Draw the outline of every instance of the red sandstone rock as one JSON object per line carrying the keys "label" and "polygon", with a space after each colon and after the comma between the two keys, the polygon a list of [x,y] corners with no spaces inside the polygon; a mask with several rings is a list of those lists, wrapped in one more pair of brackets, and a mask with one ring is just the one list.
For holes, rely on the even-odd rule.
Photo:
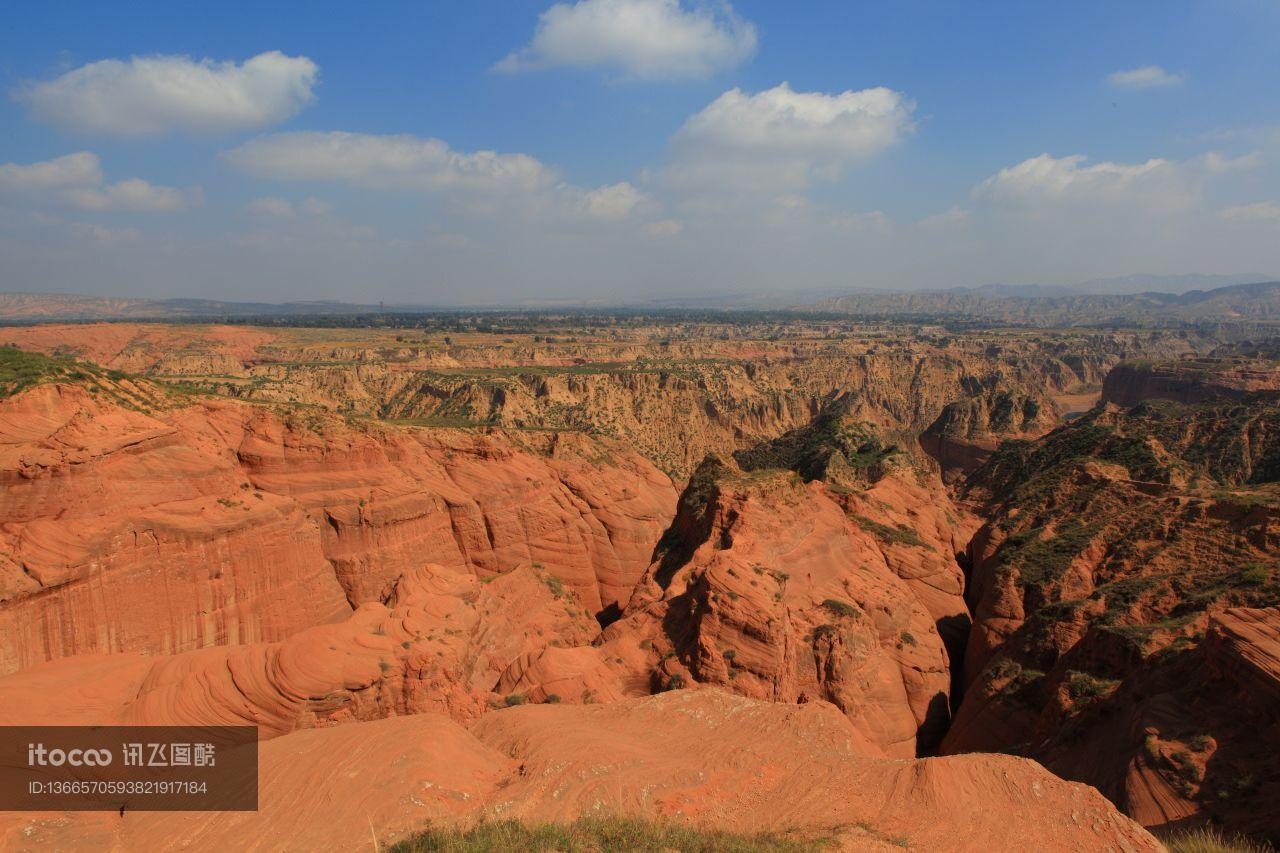
{"label": "red sandstone rock", "polygon": [[383,598],[398,576],[432,562],[488,577],[527,564],[546,564],[592,613],[619,600],[640,579],[676,498],[670,480],[634,455],[576,436],[542,436],[524,446],[497,437],[405,429],[356,429],[318,412],[309,424],[243,404],[211,401],[143,415],[71,385],[48,384],[0,402],[0,544],[0,673],[65,655],[112,651],[176,652],[217,645],[279,640],[306,627],[340,619],[355,605]]}
{"label": "red sandstone rock", "polygon": [[[874,527],[849,515],[818,481],[805,486],[791,472],[745,474],[710,462],[702,467],[684,497],[671,542],[629,604],[622,620],[605,631],[603,657],[633,658],[637,647],[647,647],[649,681],[656,689],[681,680],[714,684],[749,697],[788,702],[826,700],[839,705],[866,737],[891,756],[913,756],[919,744],[937,740],[948,718],[949,662],[933,616],[891,565]],[[959,587],[951,589],[957,606],[940,610],[959,611]]]}
{"label": "red sandstone rock", "polygon": [[291,734],[262,744],[260,811],[243,813],[9,814],[0,817],[0,841],[10,850],[95,846],[128,849],[360,849],[400,839],[428,822],[447,825],[485,817],[517,817],[532,821],[571,820],[583,814],[634,814],[737,830],[800,829],[835,838],[844,849],[938,849],[983,851],[997,849],[1159,851],[1162,846],[1089,787],[1056,779],[1031,761],[1004,756],[972,756],[904,762],[865,758],[867,745],[847,718],[826,703],[792,706],[758,702],[709,689],[582,707],[540,705],[488,714],[469,731],[431,713]]}

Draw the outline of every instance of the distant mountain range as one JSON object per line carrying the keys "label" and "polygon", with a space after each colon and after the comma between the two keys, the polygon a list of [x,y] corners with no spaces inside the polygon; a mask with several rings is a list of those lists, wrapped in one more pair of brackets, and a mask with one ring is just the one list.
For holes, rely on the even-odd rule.
{"label": "distant mountain range", "polygon": [[[778,310],[843,314],[860,317],[922,321],[962,320],[1007,325],[1046,326],[1091,325],[1163,325],[1212,322],[1280,323],[1280,281],[1237,283],[1205,289],[1184,289],[1193,284],[1237,277],[1196,275],[1165,277],[1137,276],[1062,286],[992,284],[978,287],[923,291],[864,290],[844,293],[818,292],[779,294],[723,294],[611,306],[631,310]],[[185,298],[137,299],[60,294],[0,293],[0,323],[23,323],[107,320],[246,320],[254,318],[297,318],[385,313],[406,314],[458,310],[571,311],[575,309],[609,310],[603,303],[527,304],[484,308],[346,303],[341,301],[243,302]],[[1166,290],[1133,290],[1148,284],[1162,284]]]}
{"label": "distant mountain range", "polygon": [[856,293],[819,301],[813,308],[822,311],[872,317],[929,318],[967,318],[1001,324],[1044,326],[1114,324],[1123,325],[1160,325],[1207,322],[1280,322],[1280,281],[1231,285],[1207,290],[1191,290],[1183,293],[1151,292],[1113,294],[1091,293],[1060,295],[1014,295],[1020,292],[999,286],[931,291],[890,293]]}
{"label": "distant mountain range", "polygon": [[69,294],[0,293],[0,321],[15,322],[38,322],[95,320],[233,318],[264,316],[298,316],[368,313],[382,310],[381,306],[328,301],[275,303],[239,302],[185,298],[163,299],[137,299],[88,296]]}

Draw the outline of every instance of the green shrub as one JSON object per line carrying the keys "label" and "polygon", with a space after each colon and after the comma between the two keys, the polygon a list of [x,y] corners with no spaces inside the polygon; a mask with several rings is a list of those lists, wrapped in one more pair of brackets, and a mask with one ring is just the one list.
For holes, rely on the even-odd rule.
{"label": "green shrub", "polygon": [[1068,692],[1074,700],[1089,700],[1103,697],[1113,692],[1118,685],[1119,681],[1098,678],[1085,672],[1071,671],[1068,676],[1066,684]]}
{"label": "green shrub", "polygon": [[900,524],[893,526],[880,523],[857,515],[854,520],[861,528],[886,544],[898,544],[916,547],[926,547],[926,543],[910,528],[905,525]]}
{"label": "green shrub", "polygon": [[1266,584],[1270,578],[1270,573],[1265,566],[1259,563],[1252,563],[1241,567],[1238,574],[1240,583],[1244,585],[1253,586],[1260,586]]}
{"label": "green shrub", "polygon": [[827,599],[822,602],[822,607],[835,615],[845,617],[856,617],[860,612],[856,606],[852,604],[834,599]]}

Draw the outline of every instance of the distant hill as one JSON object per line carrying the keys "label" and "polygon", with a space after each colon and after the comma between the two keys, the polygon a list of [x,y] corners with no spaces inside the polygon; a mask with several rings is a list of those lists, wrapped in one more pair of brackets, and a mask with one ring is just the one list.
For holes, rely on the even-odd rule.
{"label": "distant hill", "polygon": [[[672,311],[772,310],[842,314],[858,317],[920,321],[966,321],[991,324],[1047,327],[1104,325],[1163,326],[1196,323],[1268,324],[1280,322],[1280,281],[1258,282],[1182,292],[1090,293],[1082,289],[1105,285],[1101,281],[1073,286],[999,285],[924,291],[869,290],[843,294],[794,292],[764,297],[748,294],[712,294],[680,300],[657,300],[642,304],[614,304],[614,309]],[[376,305],[335,301],[241,302],[189,298],[138,299],[59,294],[0,293],[0,324],[109,320],[244,320],[252,318],[297,318],[385,313],[408,314],[455,310],[499,310],[400,304]],[[1218,276],[1166,277],[1175,286]],[[1118,288],[1131,287],[1151,276],[1110,281]],[[559,310],[587,309],[588,303],[556,302]],[[538,310],[532,303],[508,310]],[[608,310],[607,306],[591,302],[595,310]]]}
{"label": "distant hill", "polygon": [[0,293],[0,322],[43,322],[89,320],[171,319],[227,317],[234,318],[270,315],[296,316],[377,312],[381,307],[332,301],[273,303],[239,302],[186,298],[152,300],[87,296],[71,294]]}
{"label": "distant hill", "polygon": [[1182,293],[1145,292],[1129,294],[1009,295],[999,287],[892,293],[858,293],[826,299],[813,306],[817,310],[865,316],[916,318],[964,318],[1019,325],[1048,326],[1115,324],[1132,325],[1162,325],[1205,322],[1280,322],[1280,281],[1232,285],[1208,290],[1193,290]]}

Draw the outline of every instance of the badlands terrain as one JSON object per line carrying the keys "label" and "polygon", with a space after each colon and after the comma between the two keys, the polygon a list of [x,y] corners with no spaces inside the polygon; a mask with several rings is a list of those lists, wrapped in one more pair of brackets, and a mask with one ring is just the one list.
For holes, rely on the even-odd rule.
{"label": "badlands terrain", "polygon": [[261,736],[260,810],[252,813],[3,813],[0,832],[4,849],[370,849],[394,846],[424,829],[514,818],[531,823],[626,815],[737,833],[769,832],[784,849],[1161,850],[1161,839],[1207,823],[1263,841],[1280,839],[1280,504],[1280,365],[1275,348],[1214,326],[1001,328],[821,315],[769,317],[539,314],[324,326],[109,322],[0,327],[0,724],[254,724]]}

